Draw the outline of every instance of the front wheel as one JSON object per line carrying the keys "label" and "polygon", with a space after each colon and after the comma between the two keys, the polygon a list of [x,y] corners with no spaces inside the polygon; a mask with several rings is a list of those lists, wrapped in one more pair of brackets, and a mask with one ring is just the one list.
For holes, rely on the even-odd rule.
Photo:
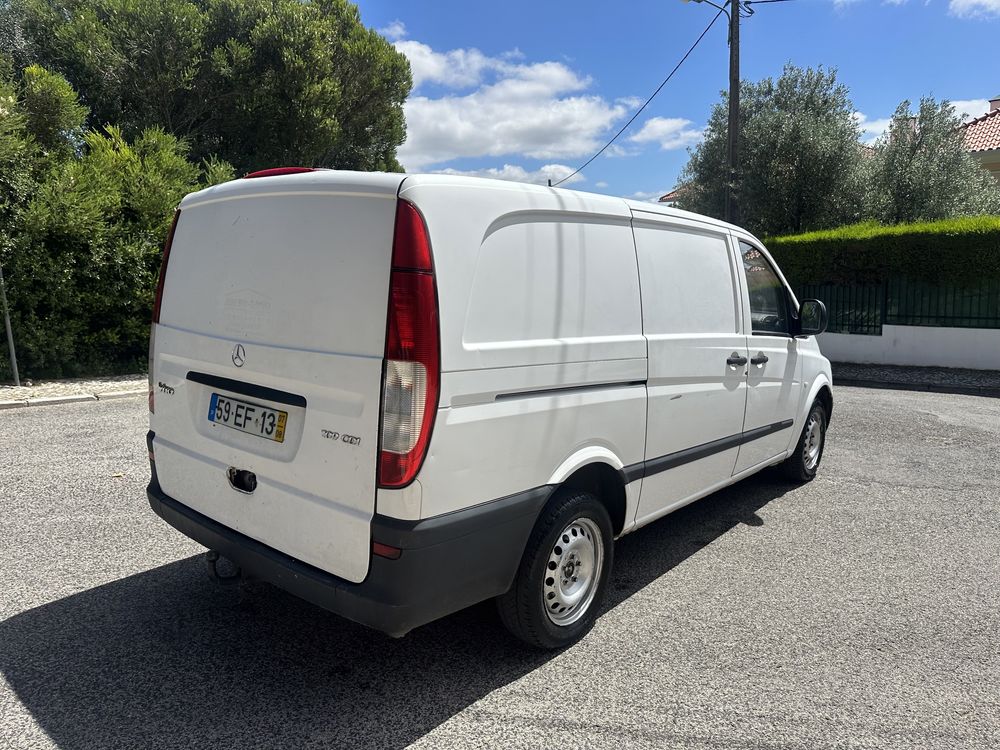
{"label": "front wheel", "polygon": [[807,418],[798,442],[793,452],[782,464],[782,468],[786,476],[793,481],[800,482],[807,482],[812,480],[817,473],[824,449],[827,424],[827,418],[825,409],[819,401],[813,403]]}
{"label": "front wheel", "polygon": [[505,626],[518,638],[538,648],[554,649],[566,646],[581,638],[593,625],[603,598],[613,558],[613,533],[610,518],[604,505],[590,492],[566,489],[558,491],[545,507],[529,540],[511,590],[497,599],[498,611]]}

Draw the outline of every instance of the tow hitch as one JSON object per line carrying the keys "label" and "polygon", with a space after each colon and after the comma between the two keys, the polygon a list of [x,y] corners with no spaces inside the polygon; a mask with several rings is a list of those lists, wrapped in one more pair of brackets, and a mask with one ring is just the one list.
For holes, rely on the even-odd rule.
{"label": "tow hitch", "polygon": [[211,577],[216,583],[226,586],[236,585],[240,583],[243,578],[242,569],[229,559],[221,556],[219,552],[214,550],[209,550],[205,555],[205,560]]}

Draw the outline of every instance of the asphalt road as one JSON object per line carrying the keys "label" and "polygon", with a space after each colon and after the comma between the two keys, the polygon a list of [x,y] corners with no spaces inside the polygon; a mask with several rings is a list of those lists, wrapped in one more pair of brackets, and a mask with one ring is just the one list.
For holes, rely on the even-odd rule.
{"label": "asphalt road", "polygon": [[209,582],[197,547],[157,519],[146,506],[145,402],[139,399],[0,411],[0,748],[192,748],[419,747],[962,748],[1000,748],[1000,399],[840,388],[822,474],[810,485],[794,488],[767,474],[707,498],[619,542],[609,601],[593,632],[581,644],[556,655],[527,651],[505,634],[487,603],[422,628],[395,642],[259,584],[244,592]]}

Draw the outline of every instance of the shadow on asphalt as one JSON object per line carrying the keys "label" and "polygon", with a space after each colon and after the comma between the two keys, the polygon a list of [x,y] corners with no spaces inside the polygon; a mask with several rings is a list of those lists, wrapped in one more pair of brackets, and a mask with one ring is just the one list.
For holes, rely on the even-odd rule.
{"label": "shadow on asphalt", "polygon": [[[0,670],[23,704],[57,745],[67,749],[105,747],[402,747],[412,743],[477,700],[539,667],[553,656],[524,648],[502,630],[488,601],[393,640],[325,612],[270,587],[256,583],[249,593],[218,587],[209,581],[200,555],[135,575],[31,610],[0,623]],[[792,487],[766,472],[694,504],[619,541],[606,612],[739,524],[762,525],[757,511]]]}

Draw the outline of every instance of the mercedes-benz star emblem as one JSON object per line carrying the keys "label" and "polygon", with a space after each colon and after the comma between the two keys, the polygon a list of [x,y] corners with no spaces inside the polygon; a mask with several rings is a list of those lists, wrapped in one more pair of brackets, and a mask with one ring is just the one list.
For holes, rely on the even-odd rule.
{"label": "mercedes-benz star emblem", "polygon": [[233,364],[237,367],[242,367],[245,362],[246,353],[243,344],[238,344],[233,348],[232,357]]}

